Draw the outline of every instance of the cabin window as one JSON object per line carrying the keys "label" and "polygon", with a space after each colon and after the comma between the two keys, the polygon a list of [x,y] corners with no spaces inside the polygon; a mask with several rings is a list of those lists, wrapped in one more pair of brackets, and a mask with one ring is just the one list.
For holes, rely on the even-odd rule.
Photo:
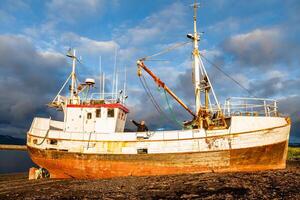
{"label": "cabin window", "polygon": [[110,117],[114,117],[114,109],[113,108],[109,108],[107,112],[107,116]]}
{"label": "cabin window", "polygon": [[101,109],[96,109],[96,118],[100,118],[101,116]]}
{"label": "cabin window", "polygon": [[91,119],[92,117],[92,113],[87,113],[87,119]]}

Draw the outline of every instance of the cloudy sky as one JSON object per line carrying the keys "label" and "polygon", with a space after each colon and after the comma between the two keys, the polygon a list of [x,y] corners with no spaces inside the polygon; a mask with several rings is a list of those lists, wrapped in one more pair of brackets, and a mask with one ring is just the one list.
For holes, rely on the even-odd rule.
{"label": "cloudy sky", "polygon": [[[168,0],[145,1],[133,0],[50,0],[46,1],[28,0],[0,0],[0,134],[24,137],[34,116],[60,117],[45,106],[56,94],[71,70],[70,63],[65,54],[70,47],[76,48],[83,61],[77,68],[80,81],[89,76],[99,80],[99,57],[101,56],[103,70],[107,76],[107,90],[111,91],[110,82],[113,69],[115,52],[117,52],[117,63],[120,87],[124,80],[124,70],[126,66],[128,79],[127,85],[129,98],[127,104],[131,111],[129,118],[146,120],[149,126],[154,129],[163,127],[176,128],[176,124],[157,112],[146,95],[136,75],[136,59],[151,55],[175,44],[188,41],[185,35],[193,30],[191,0],[174,1]],[[281,112],[290,115],[293,121],[291,140],[300,142],[300,71],[299,65],[300,57],[300,14],[300,2],[296,0],[264,0],[243,1],[223,0],[202,0],[198,15],[199,32],[203,32],[199,48],[203,54],[229,74],[250,92],[252,96],[278,99]],[[191,75],[191,44],[156,58],[159,60],[146,62],[148,66],[192,108],[194,103]],[[220,101],[232,96],[248,96],[248,93],[210,65],[204,62],[209,73]],[[157,90],[152,81],[146,77],[155,97],[168,117],[172,116],[162,91]],[[188,119],[189,115],[169,98],[173,111],[179,120]]]}

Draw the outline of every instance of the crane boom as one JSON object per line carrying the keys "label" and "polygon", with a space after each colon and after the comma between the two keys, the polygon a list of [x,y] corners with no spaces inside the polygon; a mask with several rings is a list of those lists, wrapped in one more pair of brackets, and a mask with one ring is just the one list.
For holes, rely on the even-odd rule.
{"label": "crane boom", "polygon": [[167,92],[186,110],[194,117],[196,117],[196,116],[192,110],[185,104],[184,104],[182,100],[177,97],[174,92],[170,91],[172,90],[168,88],[166,84],[162,81],[147,67],[142,60],[138,60],[137,63],[138,69],[139,67],[138,76],[141,76],[141,68],[145,70],[154,80],[156,84],[160,87],[161,87]]}

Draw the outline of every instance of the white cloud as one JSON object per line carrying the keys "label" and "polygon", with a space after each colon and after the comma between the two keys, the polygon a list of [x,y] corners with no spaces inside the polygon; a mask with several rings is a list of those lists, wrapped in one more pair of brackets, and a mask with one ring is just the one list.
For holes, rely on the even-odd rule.
{"label": "white cloud", "polygon": [[248,33],[236,35],[231,38],[230,41],[231,43],[232,41],[232,45],[238,45],[241,49],[243,51],[249,47],[260,44],[263,50],[268,51],[270,51],[273,46],[276,45],[275,41],[280,38],[280,33],[278,29],[257,29]]}
{"label": "white cloud", "polygon": [[271,70],[266,72],[268,73],[266,74],[268,79],[277,78],[283,78],[287,77],[288,73],[287,75],[287,72],[280,70],[282,71],[276,70]]}
{"label": "white cloud", "polygon": [[233,18],[234,17],[230,17],[222,21],[218,21],[218,22],[212,25],[208,26],[207,30],[208,32],[219,33],[221,32],[223,35],[225,31],[228,32],[233,32],[239,29],[240,27],[241,19]]}
{"label": "white cloud", "polygon": [[128,44],[132,45],[139,46],[143,45],[154,40],[158,42],[163,36],[165,40],[166,39],[170,39],[169,34],[174,32],[185,26],[184,19],[186,15],[186,6],[180,3],[176,2],[161,10],[143,19],[137,26],[130,28],[126,26],[122,26],[121,25],[122,29],[116,29],[114,34],[122,37],[116,37],[121,44]]}
{"label": "white cloud", "polygon": [[116,42],[112,40],[102,41],[94,40],[86,37],[80,36],[74,33],[66,33],[62,35],[61,41],[68,45],[69,42],[69,47],[73,47],[77,49],[82,54],[84,54],[92,56],[97,56],[105,54],[111,54],[111,57],[113,57],[115,49],[120,47],[119,46]]}
{"label": "white cloud", "polygon": [[105,1],[101,0],[51,0],[53,1],[47,3],[48,12],[50,17],[55,19],[55,20],[67,22],[71,23],[75,23],[78,20],[82,19],[86,17],[96,15],[94,14],[99,14],[102,12]]}

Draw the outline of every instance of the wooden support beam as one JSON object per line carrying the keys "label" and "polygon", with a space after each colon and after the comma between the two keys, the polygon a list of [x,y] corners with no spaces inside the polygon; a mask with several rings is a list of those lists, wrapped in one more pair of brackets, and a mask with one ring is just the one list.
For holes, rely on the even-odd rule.
{"label": "wooden support beam", "polygon": [[14,150],[27,151],[27,146],[25,145],[12,145],[4,144],[0,144],[0,150]]}

